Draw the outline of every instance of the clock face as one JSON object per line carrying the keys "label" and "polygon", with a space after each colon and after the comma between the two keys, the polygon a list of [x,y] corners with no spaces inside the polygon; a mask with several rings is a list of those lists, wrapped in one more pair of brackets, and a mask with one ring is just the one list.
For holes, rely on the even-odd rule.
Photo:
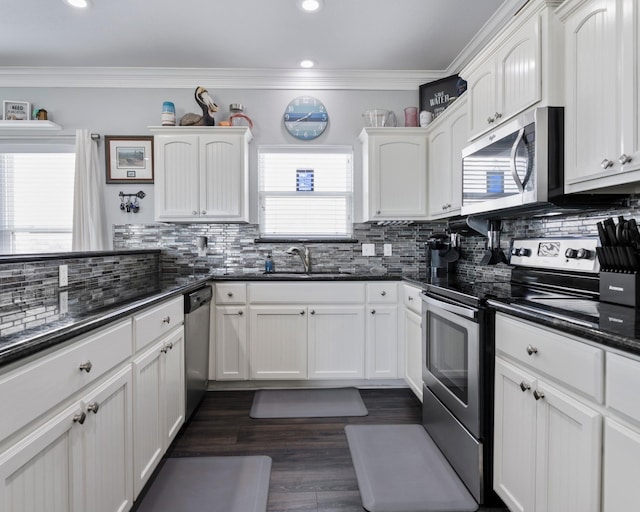
{"label": "clock face", "polygon": [[326,128],[328,123],[328,114],[322,102],[315,98],[307,96],[301,96],[291,101],[285,111],[283,118],[285,126],[290,134],[301,140],[311,140],[316,138],[322,134]]}

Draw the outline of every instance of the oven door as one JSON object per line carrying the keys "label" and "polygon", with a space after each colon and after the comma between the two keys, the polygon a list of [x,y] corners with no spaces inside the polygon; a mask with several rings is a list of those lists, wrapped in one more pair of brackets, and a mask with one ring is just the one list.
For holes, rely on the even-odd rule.
{"label": "oven door", "polygon": [[479,325],[477,321],[478,309],[423,295],[423,329],[422,372],[424,384],[465,427],[478,439],[480,438],[480,419],[479,415],[481,386],[480,381]]}

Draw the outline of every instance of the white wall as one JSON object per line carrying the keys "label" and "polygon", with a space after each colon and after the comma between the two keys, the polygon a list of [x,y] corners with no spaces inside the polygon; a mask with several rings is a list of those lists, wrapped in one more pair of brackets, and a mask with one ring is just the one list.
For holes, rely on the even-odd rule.
{"label": "white wall", "polygon": [[[245,107],[245,113],[252,118],[254,125],[250,156],[251,222],[257,222],[257,181],[256,152],[259,145],[281,144],[320,145],[348,145],[354,148],[354,174],[356,191],[361,189],[361,160],[358,136],[363,126],[362,112],[375,107],[394,110],[400,127],[404,124],[403,108],[409,106],[418,106],[418,91],[374,91],[332,90],[305,91],[293,90],[234,90],[209,88],[209,93],[220,108],[215,121],[227,120],[229,103],[242,103]],[[187,112],[201,112],[193,98],[195,86],[207,84],[196,84],[190,89],[61,88],[0,88],[0,99],[9,100],[29,101],[34,108],[43,108],[48,111],[49,119],[63,126],[63,134],[74,134],[76,129],[84,128],[103,135],[149,135],[148,126],[159,126],[163,100],[174,102],[178,119]],[[113,224],[138,223],[153,223],[153,185],[138,185],[104,184],[109,233]],[[329,112],[329,125],[323,134],[313,141],[304,142],[296,140],[288,134],[282,122],[282,115],[289,101],[300,95],[314,95],[323,102]],[[118,192],[134,193],[142,189],[147,195],[140,203],[140,212],[136,214],[121,212]],[[355,202],[356,212],[361,207],[360,195],[356,194]],[[100,143],[100,160],[104,163],[104,143]]]}

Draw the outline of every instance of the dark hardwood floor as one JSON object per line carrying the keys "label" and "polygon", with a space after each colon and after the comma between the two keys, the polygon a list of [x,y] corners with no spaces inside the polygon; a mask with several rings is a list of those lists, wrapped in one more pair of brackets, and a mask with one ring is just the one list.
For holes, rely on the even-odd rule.
{"label": "dark hardwood floor", "polygon": [[[168,457],[247,455],[269,455],[273,460],[268,507],[268,511],[363,512],[360,497],[344,430],[346,424],[413,424],[421,422],[421,405],[409,389],[362,389],[361,394],[370,414],[366,417],[294,419],[253,419],[248,416],[255,391],[210,391],[192,418],[183,428],[167,454]],[[501,512],[507,509],[481,509]]]}

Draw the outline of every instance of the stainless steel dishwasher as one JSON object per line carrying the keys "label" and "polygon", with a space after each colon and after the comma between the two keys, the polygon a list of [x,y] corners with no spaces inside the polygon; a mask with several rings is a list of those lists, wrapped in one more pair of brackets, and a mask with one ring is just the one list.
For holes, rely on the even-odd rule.
{"label": "stainless steel dishwasher", "polygon": [[210,334],[210,313],[212,294],[212,287],[205,286],[184,295],[185,315],[185,370],[186,392],[186,419],[188,420],[203,397],[208,385],[208,369]]}

